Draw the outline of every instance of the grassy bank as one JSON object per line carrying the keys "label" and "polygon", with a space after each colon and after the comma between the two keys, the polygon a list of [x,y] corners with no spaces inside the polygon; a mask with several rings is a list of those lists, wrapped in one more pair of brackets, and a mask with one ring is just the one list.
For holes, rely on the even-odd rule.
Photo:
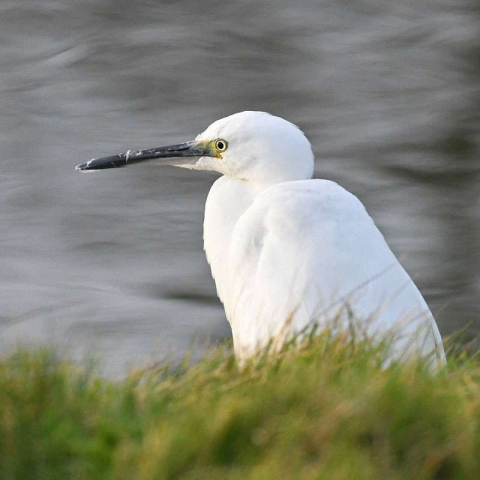
{"label": "grassy bank", "polygon": [[362,345],[354,346],[324,334],[301,349],[289,348],[274,361],[256,361],[240,372],[228,351],[217,350],[199,364],[170,371],[167,367],[133,373],[121,383],[110,382],[57,357],[53,351],[17,352],[0,362],[0,479],[7,479],[268,479],[478,479],[480,470],[480,369],[473,360],[451,363],[448,368],[433,376],[419,363],[381,369],[381,351]]}

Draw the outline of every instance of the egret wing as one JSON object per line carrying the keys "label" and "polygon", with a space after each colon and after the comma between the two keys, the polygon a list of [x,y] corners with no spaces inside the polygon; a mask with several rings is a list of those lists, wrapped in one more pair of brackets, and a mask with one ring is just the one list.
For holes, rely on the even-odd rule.
{"label": "egret wing", "polygon": [[314,322],[323,324],[334,318],[352,321],[371,336],[401,328],[396,347],[397,355],[404,354],[406,350],[424,355],[437,350],[443,359],[440,334],[428,307],[418,289],[393,254],[362,204],[357,198],[333,182],[322,180],[309,180],[282,183],[269,188],[259,196],[239,220],[234,230],[228,260],[229,275],[232,280],[230,291],[225,303],[227,315],[234,328],[236,348],[241,356],[251,355],[252,346],[263,346],[273,339],[280,342]]}

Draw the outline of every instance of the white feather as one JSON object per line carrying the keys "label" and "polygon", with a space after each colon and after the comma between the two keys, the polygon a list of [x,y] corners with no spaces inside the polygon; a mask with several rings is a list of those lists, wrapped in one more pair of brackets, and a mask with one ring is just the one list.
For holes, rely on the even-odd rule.
{"label": "white feather", "polygon": [[325,325],[328,320],[336,317],[342,326],[354,315],[356,328],[374,338],[390,334],[394,337],[390,358],[407,358],[412,355],[435,355],[441,363],[445,358],[439,331],[428,306],[414,283],[395,257],[360,201],[337,184],[324,180],[312,180],[313,156],[309,142],[298,128],[282,119],[259,112],[243,112],[214,123],[197,139],[204,140],[223,138],[229,142],[229,147],[222,159],[203,158],[195,168],[214,170],[224,174],[212,187],[206,203],[204,230],[204,246],[220,298],[231,326],[236,354],[242,361],[272,341],[279,347],[287,339],[314,323]]}

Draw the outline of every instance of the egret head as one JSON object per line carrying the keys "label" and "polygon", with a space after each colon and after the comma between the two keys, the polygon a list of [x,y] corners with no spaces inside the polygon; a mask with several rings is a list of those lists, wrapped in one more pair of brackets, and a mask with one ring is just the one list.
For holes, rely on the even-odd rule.
{"label": "egret head", "polygon": [[[265,183],[312,178],[313,170],[313,153],[309,142],[299,128],[284,119],[262,112],[247,111],[235,114],[215,122],[195,139],[199,142],[212,142],[212,148],[217,151],[217,156],[206,156],[199,159],[193,168],[198,169],[213,170],[231,177],[249,181]],[[223,147],[223,151],[218,151],[218,146]]]}
{"label": "egret head", "polygon": [[155,160],[155,163],[184,167],[196,170],[206,170],[215,171],[230,177],[251,182],[266,183],[275,183],[292,180],[310,179],[313,173],[314,159],[310,143],[300,129],[284,119],[262,112],[247,111],[235,114],[216,121],[192,141],[181,144],[145,150],[132,151],[122,154],[90,161],[76,167],[81,171],[91,171],[124,166]]}

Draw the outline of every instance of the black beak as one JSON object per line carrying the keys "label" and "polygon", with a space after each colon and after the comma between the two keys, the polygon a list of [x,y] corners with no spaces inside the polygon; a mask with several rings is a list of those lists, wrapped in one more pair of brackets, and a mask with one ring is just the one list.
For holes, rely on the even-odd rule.
{"label": "black beak", "polygon": [[77,171],[87,172],[127,166],[137,164],[146,161],[165,159],[179,159],[174,161],[157,162],[167,165],[179,165],[193,163],[186,157],[195,157],[210,156],[211,154],[208,148],[202,142],[196,141],[190,141],[181,144],[136,151],[129,151],[118,155],[94,159],[82,164],[76,166]]}

